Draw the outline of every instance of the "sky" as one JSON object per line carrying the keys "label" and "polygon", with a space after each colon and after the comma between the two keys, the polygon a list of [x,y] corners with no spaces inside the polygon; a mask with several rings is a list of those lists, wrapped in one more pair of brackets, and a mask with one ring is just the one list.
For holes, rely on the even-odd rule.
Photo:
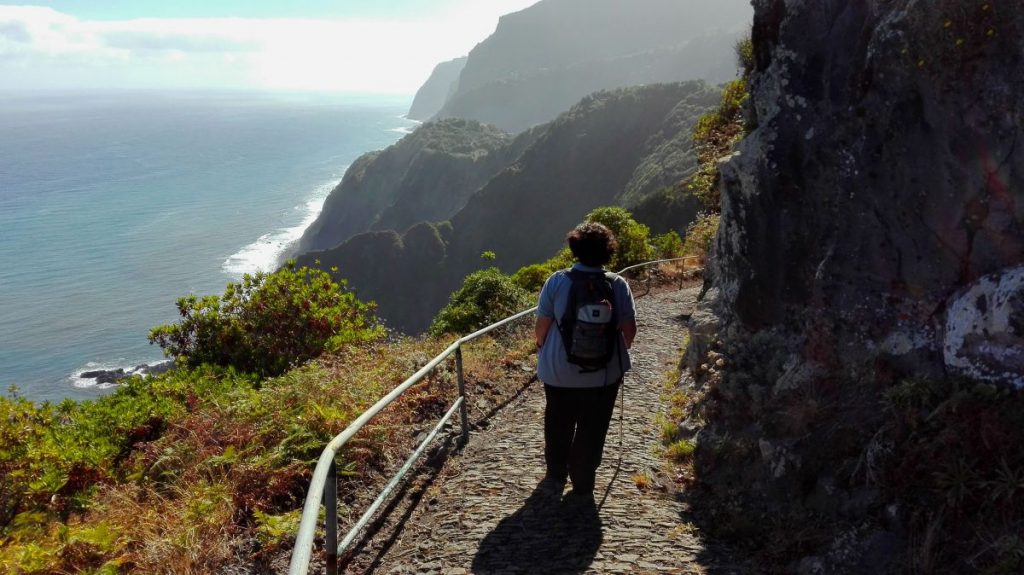
{"label": "sky", "polygon": [[413,94],[437,63],[466,54],[493,31],[500,15],[523,9],[538,0],[52,0],[0,6],[0,90],[223,89],[399,94]]}

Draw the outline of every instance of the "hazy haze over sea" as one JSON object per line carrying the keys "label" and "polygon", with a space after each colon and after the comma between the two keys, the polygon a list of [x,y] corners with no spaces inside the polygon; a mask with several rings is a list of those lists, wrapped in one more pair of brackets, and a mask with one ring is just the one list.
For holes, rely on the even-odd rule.
{"label": "hazy haze over sea", "polygon": [[228,281],[273,264],[284,245],[300,236],[346,168],[359,154],[391,144],[414,124],[400,117],[408,107],[408,98],[208,93],[0,94],[0,387],[16,386],[31,399],[87,398],[100,392],[71,376],[86,369],[126,367],[162,359],[160,349],[145,341],[149,327],[176,319],[175,299],[188,293],[219,294]]}

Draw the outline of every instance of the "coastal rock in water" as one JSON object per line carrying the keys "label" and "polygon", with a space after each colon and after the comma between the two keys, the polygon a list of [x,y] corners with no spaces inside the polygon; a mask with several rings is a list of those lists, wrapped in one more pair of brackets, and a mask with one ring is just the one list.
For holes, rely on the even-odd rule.
{"label": "coastal rock in water", "polygon": [[152,364],[142,364],[135,367],[132,371],[131,375],[143,375],[148,376],[162,374],[175,369],[177,363],[172,359]]}
{"label": "coastal rock in water", "polygon": [[983,278],[972,284],[954,299],[948,307],[944,343],[945,364],[954,372],[984,381],[1008,381],[1019,387],[1024,387],[1024,266],[1018,266]]}
{"label": "coastal rock in water", "polygon": [[79,377],[83,379],[92,379],[96,380],[96,384],[110,384],[115,383],[128,375],[125,369],[121,368],[113,370],[101,370],[89,371],[81,373]]}
{"label": "coastal rock in water", "polygon": [[104,385],[115,384],[128,377],[137,375],[142,376],[148,376],[162,374],[175,368],[175,363],[173,359],[152,364],[143,364],[136,366],[130,370],[119,368],[111,370],[95,370],[83,372],[77,376],[81,379],[94,379],[96,385]]}

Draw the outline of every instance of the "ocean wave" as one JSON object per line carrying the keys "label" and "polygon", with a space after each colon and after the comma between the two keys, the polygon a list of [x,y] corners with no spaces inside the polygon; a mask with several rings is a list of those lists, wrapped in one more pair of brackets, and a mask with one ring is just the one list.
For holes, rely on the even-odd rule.
{"label": "ocean wave", "polygon": [[337,181],[333,180],[316,188],[311,198],[304,203],[297,206],[285,218],[294,221],[293,213],[298,212],[302,218],[300,223],[293,226],[281,228],[263,235],[253,243],[247,245],[227,258],[222,265],[222,271],[238,280],[245,274],[252,274],[260,271],[272,273],[280,264],[279,259],[293,244],[299,240],[305,231],[318,217],[331,190],[337,185]]}
{"label": "ocean wave", "polygon": [[388,132],[392,132],[396,133],[405,134],[407,135],[413,133],[414,129],[410,127],[398,127],[387,130]]}

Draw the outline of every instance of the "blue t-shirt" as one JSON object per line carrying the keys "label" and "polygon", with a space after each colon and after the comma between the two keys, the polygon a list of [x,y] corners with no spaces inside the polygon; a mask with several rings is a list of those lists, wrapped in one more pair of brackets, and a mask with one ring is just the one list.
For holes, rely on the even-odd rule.
{"label": "blue t-shirt", "polygon": [[[546,281],[540,294],[537,315],[555,320],[548,332],[544,344],[538,352],[538,377],[543,383],[557,387],[582,388],[599,387],[617,382],[631,366],[629,354],[620,331],[617,350],[605,369],[580,374],[580,366],[569,363],[558,325],[567,308],[572,281],[566,271],[560,271],[551,275]],[[635,306],[628,282],[617,276],[613,283],[614,299],[613,305],[619,324],[635,319]],[[586,272],[604,272],[601,268],[588,267],[578,263],[571,269]]]}

